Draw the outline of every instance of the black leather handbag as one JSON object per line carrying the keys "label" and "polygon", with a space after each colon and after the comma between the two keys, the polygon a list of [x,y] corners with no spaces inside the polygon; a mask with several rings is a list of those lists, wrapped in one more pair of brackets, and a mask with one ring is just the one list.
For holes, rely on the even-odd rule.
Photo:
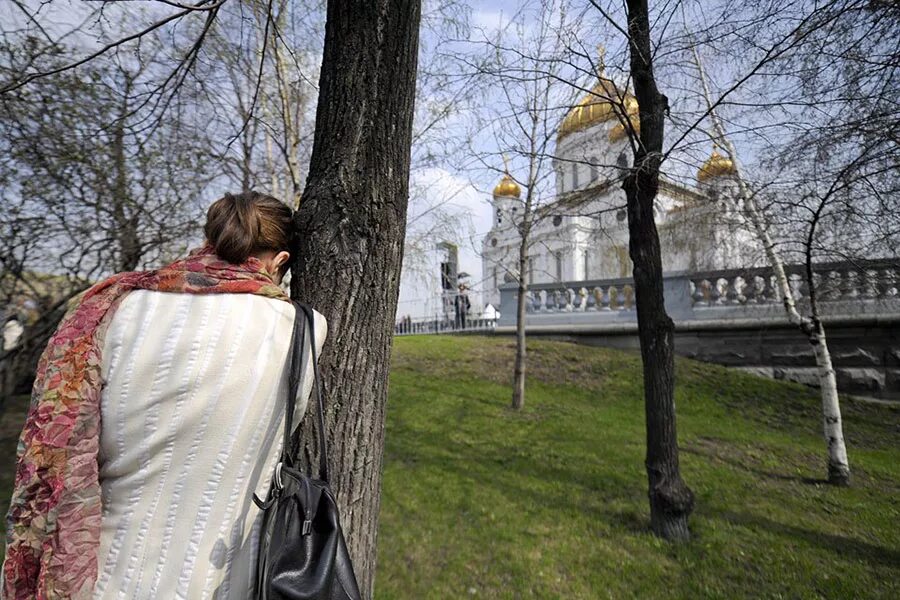
{"label": "black leather handbag", "polygon": [[[260,500],[255,493],[252,499],[264,513],[256,569],[256,600],[361,600],[360,593],[340,524],[336,500],[328,485],[327,456],[324,422],[324,408],[317,365],[313,310],[308,305],[294,301],[296,311],[292,336],[292,350],[282,454],[276,468],[265,500]],[[306,334],[305,320],[308,324],[315,389],[318,406],[319,477],[315,478],[302,472],[294,462],[299,442],[300,427],[291,435],[293,413],[301,378],[302,356]]]}

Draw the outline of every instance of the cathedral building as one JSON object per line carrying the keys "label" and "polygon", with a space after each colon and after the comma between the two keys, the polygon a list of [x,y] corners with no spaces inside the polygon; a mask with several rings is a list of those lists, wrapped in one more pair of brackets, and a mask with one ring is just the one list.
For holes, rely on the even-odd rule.
{"label": "cathedral building", "polygon": [[[625,195],[621,185],[623,173],[632,162],[629,129],[639,132],[637,99],[606,77],[601,69],[594,88],[570,110],[557,129],[556,154],[552,164],[556,181],[555,197],[548,203],[541,201],[535,214],[540,214],[532,229],[525,277],[529,284],[631,277]],[[661,176],[654,212],[661,243],[664,272],[714,270],[747,266],[754,245],[736,203],[737,184],[733,162],[715,149],[698,171],[695,185],[685,185]],[[523,215],[522,189],[507,172],[492,191],[493,226],[483,240],[484,303],[499,306],[499,286],[517,279],[520,235],[515,225]]]}

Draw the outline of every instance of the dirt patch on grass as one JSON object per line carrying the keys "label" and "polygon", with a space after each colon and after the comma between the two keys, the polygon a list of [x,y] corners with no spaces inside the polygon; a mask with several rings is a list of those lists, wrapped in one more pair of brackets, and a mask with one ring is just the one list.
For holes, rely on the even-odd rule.
{"label": "dirt patch on grass", "polygon": [[732,441],[714,437],[700,436],[679,444],[682,452],[702,457],[708,460],[726,464],[734,468],[753,473],[758,476],[767,479],[808,483],[822,483],[820,480],[805,478],[796,475],[797,472],[814,472],[821,466],[821,457],[798,449],[792,450],[789,455],[775,454],[770,447],[761,445],[739,444]]}
{"label": "dirt patch on grass", "polygon": [[[594,391],[601,390],[611,374],[640,368],[639,356],[601,348],[594,348],[573,343],[547,340],[528,340],[526,348],[526,381],[552,385],[568,385]],[[511,385],[513,375],[516,347],[515,340],[510,338],[492,338],[481,336],[459,336],[450,339],[461,347],[462,352],[450,360],[441,360],[439,348],[426,347],[420,352],[407,351],[395,352],[392,357],[392,369],[403,369],[421,372],[442,377],[473,377],[504,385]]]}

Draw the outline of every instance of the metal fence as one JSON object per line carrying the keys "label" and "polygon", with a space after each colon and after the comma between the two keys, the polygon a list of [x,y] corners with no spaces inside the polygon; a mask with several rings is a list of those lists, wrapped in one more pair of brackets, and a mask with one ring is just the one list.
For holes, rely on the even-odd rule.
{"label": "metal fence", "polygon": [[395,325],[394,335],[440,334],[447,333],[482,332],[492,332],[499,318],[480,318],[467,317],[463,320],[437,316],[432,317],[410,318],[400,319]]}

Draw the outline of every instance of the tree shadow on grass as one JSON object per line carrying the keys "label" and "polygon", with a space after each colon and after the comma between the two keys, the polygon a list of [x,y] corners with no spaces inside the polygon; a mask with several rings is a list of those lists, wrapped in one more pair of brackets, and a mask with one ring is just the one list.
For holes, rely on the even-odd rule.
{"label": "tree shadow on grass", "polygon": [[822,532],[772,520],[766,517],[753,514],[725,510],[712,512],[707,516],[724,520],[733,524],[767,531],[776,535],[804,542],[811,546],[816,546],[834,553],[844,558],[852,557],[870,563],[878,563],[896,569],[900,563],[900,552],[896,549],[883,547],[854,538]]}
{"label": "tree shadow on grass", "polygon": [[726,464],[739,470],[751,473],[761,478],[806,484],[807,485],[828,485],[827,479],[786,474],[762,469],[754,466],[747,461],[738,459],[685,444],[680,449],[681,453],[692,454],[711,460],[715,460]]}
{"label": "tree shadow on grass", "polygon": [[[482,449],[456,445],[445,436],[439,434],[432,437],[428,446],[399,443],[396,437],[391,441],[387,459],[415,469],[438,470],[448,479],[455,480],[462,489],[472,487],[472,495],[479,489],[496,493],[530,513],[559,510],[570,515],[587,513],[597,520],[638,532],[648,532],[649,521],[641,522],[636,514],[629,521],[628,510],[617,511],[608,507],[629,503],[646,492],[636,486],[627,474],[620,472],[605,474],[597,471],[597,467],[585,468],[573,456],[561,456],[553,458],[531,455],[528,448],[521,454],[502,454],[506,449],[491,455],[484,455]],[[451,458],[437,448],[453,448],[456,455]],[[597,501],[584,506],[579,499],[590,496]],[[471,497],[467,491],[464,496]]]}
{"label": "tree shadow on grass", "polygon": [[[584,468],[573,456],[561,457],[551,463],[536,456],[486,456],[479,449],[455,446],[453,458],[434,449],[453,447],[453,442],[438,433],[435,446],[422,447],[393,442],[392,460],[412,459],[416,467],[437,466],[446,477],[456,481],[463,497],[479,496],[477,488],[486,488],[506,499],[508,507],[516,505],[534,519],[552,518],[545,510],[548,506],[559,512],[556,518],[571,519],[577,512],[599,523],[598,534],[612,539],[624,534],[639,536],[651,536],[649,514],[634,508],[635,498],[646,498],[642,480],[638,483],[622,472],[606,473],[602,467]],[[698,507],[697,518],[717,520],[775,535],[812,548],[820,548],[843,560],[855,560],[896,569],[900,562],[900,550],[882,546],[854,537],[828,533],[816,528],[807,528],[739,510],[722,510],[709,505]],[[797,481],[807,484],[818,480],[771,472],[751,467],[738,459],[716,455],[710,456],[702,449],[697,454],[706,459],[719,459],[730,465],[760,476],[783,481]],[[581,503],[586,496],[596,499],[585,506]],[[557,481],[563,486],[545,486],[546,481]],[[474,523],[478,527],[491,527],[491,522]],[[446,509],[452,511],[458,508],[451,503]]]}
{"label": "tree shadow on grass", "polygon": [[624,510],[607,510],[603,512],[604,518],[613,525],[634,535],[652,535],[651,526],[649,515],[649,503],[647,507],[646,515],[642,515],[634,511]]}

